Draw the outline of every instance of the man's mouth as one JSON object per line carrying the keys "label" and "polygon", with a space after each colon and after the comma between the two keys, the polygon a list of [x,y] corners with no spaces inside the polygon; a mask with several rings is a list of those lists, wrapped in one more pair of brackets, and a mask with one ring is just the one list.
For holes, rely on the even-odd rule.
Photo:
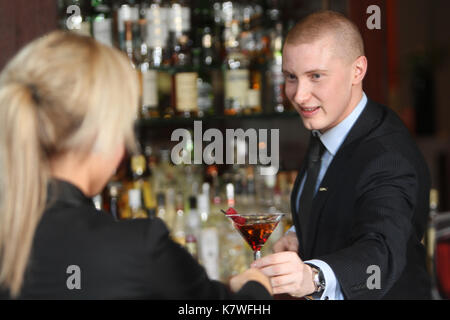
{"label": "man's mouth", "polygon": [[317,106],[315,107],[300,107],[300,113],[304,116],[312,116],[316,114],[319,111],[320,107],[321,106]]}

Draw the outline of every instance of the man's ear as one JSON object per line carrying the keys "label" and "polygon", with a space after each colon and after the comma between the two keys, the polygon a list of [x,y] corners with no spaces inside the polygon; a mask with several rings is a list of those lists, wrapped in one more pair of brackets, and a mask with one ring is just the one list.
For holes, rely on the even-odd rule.
{"label": "man's ear", "polygon": [[353,64],[353,75],[352,84],[356,85],[362,82],[365,76],[367,69],[368,64],[367,59],[365,56],[361,56],[357,58]]}

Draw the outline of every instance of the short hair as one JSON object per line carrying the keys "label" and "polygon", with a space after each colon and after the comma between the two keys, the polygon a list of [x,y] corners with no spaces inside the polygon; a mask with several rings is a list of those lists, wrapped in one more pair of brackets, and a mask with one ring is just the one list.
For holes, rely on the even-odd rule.
{"label": "short hair", "polygon": [[342,14],[334,11],[325,10],[312,13],[300,21],[288,32],[285,43],[287,44],[296,45],[307,43],[311,43],[327,36],[332,36],[335,41],[335,45],[338,47],[345,58],[354,59],[360,56],[364,55],[364,43],[360,32],[357,26],[350,20]]}

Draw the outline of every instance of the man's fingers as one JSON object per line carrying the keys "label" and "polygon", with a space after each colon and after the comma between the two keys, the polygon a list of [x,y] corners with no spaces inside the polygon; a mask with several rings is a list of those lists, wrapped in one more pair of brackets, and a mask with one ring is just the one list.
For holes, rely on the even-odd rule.
{"label": "man's fingers", "polygon": [[289,262],[301,261],[297,253],[296,252],[288,251],[283,251],[285,252],[280,252],[269,255],[257,260],[252,263],[251,267],[262,268],[272,265],[277,264]]}
{"label": "man's fingers", "polygon": [[279,240],[273,245],[273,251],[276,253],[280,252],[285,251],[288,249],[286,244],[287,244],[284,238],[283,238]]}
{"label": "man's fingers", "polygon": [[295,295],[298,290],[298,285],[295,283],[290,283],[290,284],[273,288],[273,293],[276,294],[281,294],[286,293],[290,294]]}
{"label": "man's fingers", "polygon": [[259,269],[267,276],[272,277],[290,274],[295,271],[295,266],[291,263],[279,263],[281,264],[276,264],[264,267]]}
{"label": "man's fingers", "polygon": [[273,288],[278,287],[282,287],[288,285],[289,285],[295,282],[296,278],[295,274],[290,273],[285,275],[277,276],[270,278],[270,281]]}

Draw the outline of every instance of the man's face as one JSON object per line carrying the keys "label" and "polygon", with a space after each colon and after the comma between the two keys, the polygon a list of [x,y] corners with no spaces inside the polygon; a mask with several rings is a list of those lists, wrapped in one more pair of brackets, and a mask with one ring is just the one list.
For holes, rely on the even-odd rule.
{"label": "man's face", "polygon": [[308,130],[320,130],[322,133],[335,126],[343,120],[352,110],[354,106],[351,105],[352,89],[352,64],[334,53],[333,41],[329,38],[324,38],[313,42],[295,45],[286,43],[283,50],[283,71],[285,78],[285,91],[286,95],[301,117],[304,125]]}

